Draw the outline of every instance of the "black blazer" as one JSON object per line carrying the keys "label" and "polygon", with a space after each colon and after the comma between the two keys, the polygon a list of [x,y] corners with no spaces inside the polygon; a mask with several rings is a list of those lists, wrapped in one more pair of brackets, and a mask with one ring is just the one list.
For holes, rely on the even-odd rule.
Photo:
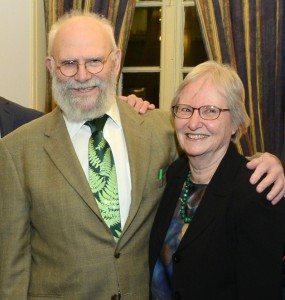
{"label": "black blazer", "polygon": [[[267,191],[261,194],[256,193],[254,186],[249,183],[249,179],[252,172],[246,168],[246,159],[238,154],[234,145],[230,144],[229,148],[207,188],[203,198],[190,225],[173,257],[173,299],[210,300],[229,300],[233,299],[246,300],[268,300],[281,299],[281,262],[285,232],[285,200],[273,207],[266,198]],[[154,222],[150,240],[150,274],[152,278],[154,266],[160,251],[179,196],[189,168],[188,159],[184,157],[175,161],[167,172],[167,185]]]}
{"label": "black blazer", "polygon": [[0,123],[1,137],[3,137],[17,128],[26,123],[43,115],[43,113],[39,111],[21,106],[2,97],[0,97]]}

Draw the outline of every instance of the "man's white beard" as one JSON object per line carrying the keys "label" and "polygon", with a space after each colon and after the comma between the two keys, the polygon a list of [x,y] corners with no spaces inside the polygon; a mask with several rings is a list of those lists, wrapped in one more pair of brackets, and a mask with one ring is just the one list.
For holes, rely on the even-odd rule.
{"label": "man's white beard", "polygon": [[[79,122],[83,121],[90,120],[100,117],[106,113],[110,108],[116,96],[116,77],[113,71],[112,71],[106,81],[104,81],[94,76],[86,82],[82,83],[77,82],[71,78],[69,81],[61,81],[57,76],[55,72],[53,72],[52,85],[52,89],[55,101],[61,109],[68,120],[75,122]],[[82,89],[96,86],[99,91],[98,96],[75,96],[73,93],[73,89]]]}

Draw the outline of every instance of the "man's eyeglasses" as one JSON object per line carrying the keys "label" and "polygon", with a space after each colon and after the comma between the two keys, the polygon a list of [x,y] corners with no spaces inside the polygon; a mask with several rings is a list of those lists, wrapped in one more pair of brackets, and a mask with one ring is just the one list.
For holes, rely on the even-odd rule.
{"label": "man's eyeglasses", "polygon": [[230,109],[222,109],[215,106],[211,105],[202,106],[198,108],[195,108],[189,105],[183,104],[178,104],[174,106],[173,105],[172,109],[175,116],[182,119],[186,119],[190,118],[193,114],[195,109],[196,110],[197,110],[201,118],[205,120],[213,120],[217,119],[220,115],[220,113],[226,111],[230,111]]}
{"label": "man's eyeglasses", "polygon": [[103,60],[97,59],[90,59],[81,64],[78,61],[74,60],[68,60],[64,61],[59,65],[56,66],[57,70],[58,68],[62,74],[63,75],[67,77],[72,77],[76,75],[79,69],[79,65],[85,65],[85,68],[89,73],[94,74],[100,73],[103,70],[104,66],[113,50],[111,50],[107,57]]}

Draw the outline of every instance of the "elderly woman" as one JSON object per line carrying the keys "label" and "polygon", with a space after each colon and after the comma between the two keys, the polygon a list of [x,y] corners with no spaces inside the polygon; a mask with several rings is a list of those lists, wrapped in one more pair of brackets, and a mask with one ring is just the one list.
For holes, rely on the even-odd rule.
{"label": "elderly woman", "polygon": [[228,300],[234,299],[245,300],[266,300],[281,299],[281,270],[283,245],[285,234],[285,203],[281,200],[275,207],[266,200],[266,192],[259,194],[249,182],[251,171],[246,168],[247,160],[238,153],[234,144],[247,129],[250,121],[244,106],[244,87],[236,72],[228,66],[209,61],[195,67],[188,75],[175,94],[172,106],[178,142],[186,155],[173,163],[167,173],[167,186],[156,216],[151,234],[150,249],[151,299]]}

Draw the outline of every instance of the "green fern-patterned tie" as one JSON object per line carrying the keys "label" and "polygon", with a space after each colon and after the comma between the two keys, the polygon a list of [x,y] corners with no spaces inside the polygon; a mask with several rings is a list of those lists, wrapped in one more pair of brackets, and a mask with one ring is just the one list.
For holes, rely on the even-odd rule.
{"label": "green fern-patterned tie", "polygon": [[89,141],[88,151],[89,167],[89,184],[99,207],[102,216],[105,222],[110,229],[116,241],[117,241],[121,233],[120,211],[119,202],[117,180],[115,165],[111,149],[108,143],[103,136],[103,128],[108,117],[106,114],[103,117],[84,123],[90,127],[92,134]]}

